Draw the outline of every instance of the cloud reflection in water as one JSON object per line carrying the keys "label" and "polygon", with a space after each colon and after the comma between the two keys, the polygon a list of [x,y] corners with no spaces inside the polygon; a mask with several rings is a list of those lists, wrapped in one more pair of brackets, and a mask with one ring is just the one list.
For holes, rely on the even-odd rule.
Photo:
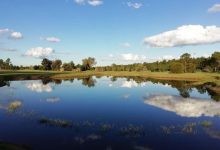
{"label": "cloud reflection in water", "polygon": [[220,114],[220,103],[215,101],[213,101],[206,99],[186,98],[188,99],[177,96],[167,95],[153,95],[155,96],[150,96],[150,98],[144,100],[144,103],[149,105],[157,107],[167,111],[173,112],[180,116],[185,117],[197,117],[206,116],[210,117],[219,116]]}

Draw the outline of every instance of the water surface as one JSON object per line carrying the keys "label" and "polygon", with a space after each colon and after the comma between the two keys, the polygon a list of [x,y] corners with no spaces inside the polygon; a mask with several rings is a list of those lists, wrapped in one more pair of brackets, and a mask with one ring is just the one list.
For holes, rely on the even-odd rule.
{"label": "water surface", "polygon": [[220,95],[208,89],[210,85],[192,86],[193,84],[183,81],[162,81],[150,80],[139,78],[118,78],[104,77],[100,78],[92,77],[68,80],[49,80],[51,79],[13,81],[11,78],[1,78],[0,83],[0,141],[8,144],[10,143],[19,146],[24,145],[25,149],[42,150],[46,150],[50,149],[55,150],[87,150],[91,149],[100,150],[119,150],[123,149],[130,150],[168,150],[176,149],[180,150],[201,149],[220,149],[220,101]]}

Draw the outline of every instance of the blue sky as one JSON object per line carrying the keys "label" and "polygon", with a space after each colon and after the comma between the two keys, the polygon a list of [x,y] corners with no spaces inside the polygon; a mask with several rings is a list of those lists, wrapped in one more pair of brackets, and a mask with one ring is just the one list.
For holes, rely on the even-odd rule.
{"label": "blue sky", "polygon": [[[60,59],[66,62],[73,60],[76,63],[81,63],[81,59],[91,56],[96,58],[99,65],[106,65],[114,63],[125,64],[147,61],[175,58],[179,57],[182,53],[187,52],[195,56],[207,56],[216,51],[220,51],[220,37],[214,33],[220,33],[220,0],[186,0],[182,1],[178,0],[77,0],[1,0],[0,5],[0,58],[5,59],[9,57],[15,65],[23,65],[40,64],[42,57],[47,57],[51,59]],[[170,33],[162,34],[167,31],[171,31]]]}

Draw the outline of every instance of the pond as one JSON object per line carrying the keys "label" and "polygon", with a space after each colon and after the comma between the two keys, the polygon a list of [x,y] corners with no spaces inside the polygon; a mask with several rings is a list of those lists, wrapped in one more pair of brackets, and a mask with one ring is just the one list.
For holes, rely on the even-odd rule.
{"label": "pond", "polygon": [[184,81],[161,81],[139,78],[90,77],[67,80],[35,79],[30,78],[19,80],[15,80],[9,77],[1,77],[0,82],[0,150],[9,147],[16,147],[13,149],[54,150],[88,150],[92,149],[97,150],[170,150],[174,149],[183,150],[193,150],[220,149],[220,95],[210,90],[209,87],[214,85],[212,82],[205,85],[195,85],[192,83]]}

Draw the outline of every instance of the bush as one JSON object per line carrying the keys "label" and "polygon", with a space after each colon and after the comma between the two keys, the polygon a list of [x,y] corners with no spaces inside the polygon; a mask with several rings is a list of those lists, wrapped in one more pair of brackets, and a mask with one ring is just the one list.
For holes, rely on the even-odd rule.
{"label": "bush", "polygon": [[170,66],[170,72],[173,73],[183,73],[184,71],[184,67],[182,63],[176,62],[174,64],[173,62]]}

